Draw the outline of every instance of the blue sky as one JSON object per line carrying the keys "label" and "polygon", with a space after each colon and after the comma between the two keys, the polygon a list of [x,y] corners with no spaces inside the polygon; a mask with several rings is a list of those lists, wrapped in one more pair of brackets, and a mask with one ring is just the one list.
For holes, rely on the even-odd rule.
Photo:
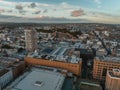
{"label": "blue sky", "polygon": [[12,21],[17,22],[54,22],[54,21],[57,22],[86,22],[90,23],[94,22],[99,23],[113,23],[120,24],[120,0],[0,0],[0,21],[4,21],[8,22]]}

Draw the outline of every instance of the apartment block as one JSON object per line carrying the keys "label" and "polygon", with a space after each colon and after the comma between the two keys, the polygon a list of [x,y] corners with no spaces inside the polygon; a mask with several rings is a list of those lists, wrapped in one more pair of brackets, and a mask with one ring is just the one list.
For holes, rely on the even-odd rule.
{"label": "apartment block", "polygon": [[29,28],[31,29],[25,29],[25,37],[26,45],[26,49],[29,51],[35,51],[37,48],[37,31],[33,29]]}
{"label": "apartment block", "polygon": [[94,60],[93,73],[93,79],[99,80],[103,80],[101,81],[105,80],[106,76],[107,70],[120,69],[120,58],[118,57],[106,56],[108,57],[101,56],[103,57],[96,57]]}
{"label": "apartment block", "polygon": [[120,90],[120,70],[118,69],[114,69],[111,71],[107,71],[106,79],[106,83],[105,84],[106,90]]}

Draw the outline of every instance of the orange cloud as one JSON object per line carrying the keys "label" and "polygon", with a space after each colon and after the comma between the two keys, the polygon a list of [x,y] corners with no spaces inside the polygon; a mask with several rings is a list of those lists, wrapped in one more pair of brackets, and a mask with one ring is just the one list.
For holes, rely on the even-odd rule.
{"label": "orange cloud", "polygon": [[71,16],[76,17],[78,17],[84,15],[84,10],[82,9],[78,9],[80,10],[75,10],[71,12]]}

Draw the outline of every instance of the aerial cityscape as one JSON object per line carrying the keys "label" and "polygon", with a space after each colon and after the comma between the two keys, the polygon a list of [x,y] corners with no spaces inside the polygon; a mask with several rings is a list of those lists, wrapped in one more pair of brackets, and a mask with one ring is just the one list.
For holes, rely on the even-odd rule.
{"label": "aerial cityscape", "polygon": [[74,0],[76,1],[70,0],[0,0],[0,90],[120,90],[120,4],[119,0]]}

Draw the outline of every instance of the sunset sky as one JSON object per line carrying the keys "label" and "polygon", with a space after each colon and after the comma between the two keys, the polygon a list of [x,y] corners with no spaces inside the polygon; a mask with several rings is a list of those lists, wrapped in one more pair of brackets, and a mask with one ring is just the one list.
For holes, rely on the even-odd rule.
{"label": "sunset sky", "polygon": [[0,21],[3,22],[39,22],[59,22],[67,22],[88,23],[105,23],[120,24],[120,0],[0,0]]}

